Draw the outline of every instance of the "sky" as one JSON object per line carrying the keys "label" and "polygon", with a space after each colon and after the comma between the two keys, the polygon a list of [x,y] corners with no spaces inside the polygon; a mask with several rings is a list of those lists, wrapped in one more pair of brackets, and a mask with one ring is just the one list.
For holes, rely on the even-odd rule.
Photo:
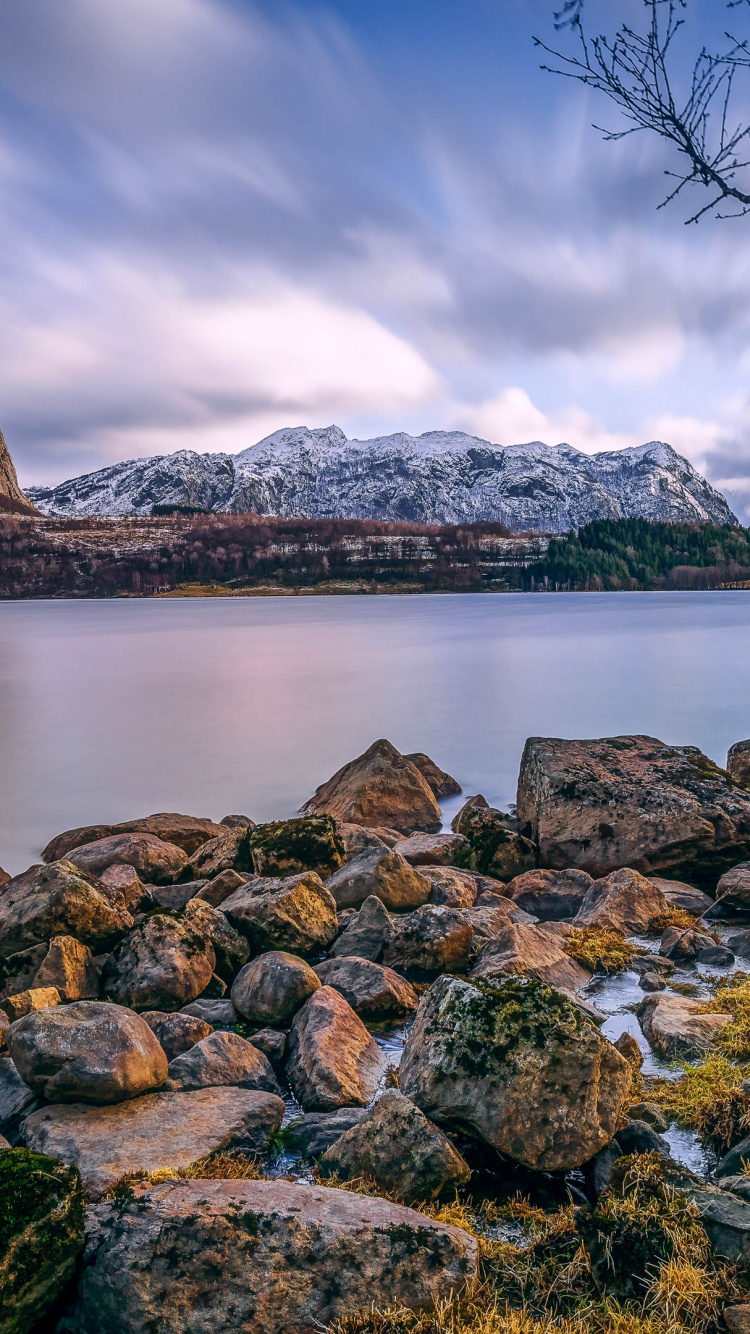
{"label": "sky", "polygon": [[[572,51],[573,36],[554,31],[551,0],[158,0],[0,0],[0,421],[23,485],[50,484],[125,459],[182,450],[238,452],[283,426],[337,424],[358,439],[400,430],[462,429],[503,445],[538,439],[594,452],[665,439],[710,478],[746,523],[750,517],[750,218],[685,225],[691,200],[658,210],[673,157],[661,141],[641,135],[606,144],[591,123],[617,128],[617,112],[580,85],[542,72],[534,34]],[[691,0],[685,53],[731,22],[715,0]],[[623,16],[641,22],[641,0],[586,0],[591,26],[609,29]],[[733,11],[731,23],[750,27],[750,16]]]}

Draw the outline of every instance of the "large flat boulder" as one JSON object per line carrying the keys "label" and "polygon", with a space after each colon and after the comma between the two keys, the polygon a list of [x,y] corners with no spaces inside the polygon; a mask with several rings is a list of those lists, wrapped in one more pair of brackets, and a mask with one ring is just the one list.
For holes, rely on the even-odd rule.
{"label": "large flat boulder", "polygon": [[333,874],[344,862],[346,855],[344,846],[337,832],[334,820],[328,815],[306,817],[260,824],[251,832],[250,845],[255,873],[265,877],[285,878],[309,870],[317,871],[323,880]]}
{"label": "large flat boulder", "polygon": [[731,1015],[716,1013],[702,1014],[703,1003],[678,995],[652,994],[640,1002],[636,1012],[643,1033],[653,1050],[666,1059],[690,1058],[700,1054],[710,1047],[719,1033],[731,1020]]}
{"label": "large flat boulder", "polygon": [[45,866],[35,866],[5,884],[0,895],[0,960],[40,944],[48,944],[55,936],[71,935],[97,953],[110,949],[133,924],[133,919],[126,910],[111,903],[100,890],[92,877],[82,874],[70,861],[60,860]]}
{"label": "large flat boulder", "polygon": [[102,973],[102,995],[109,1000],[136,1010],[176,1010],[200,996],[210,981],[217,963],[213,946],[203,933],[187,921],[157,913],[150,916],[124,938],[108,957]]}
{"label": "large flat boulder", "polygon": [[630,935],[648,932],[652,921],[666,912],[670,905],[661,891],[652,881],[631,868],[626,867],[616,871],[592,883],[574,920],[575,927],[596,927],[601,929],[616,930],[626,935]]}
{"label": "large flat boulder", "polygon": [[589,873],[573,868],[558,871],[545,869],[534,869],[517,876],[508,883],[503,891],[504,895],[518,907],[543,921],[553,921],[568,920],[576,916],[593,881]]}
{"label": "large flat boulder", "polygon": [[31,1013],[11,1025],[7,1039],[12,1059],[20,1074],[34,1093],[52,1102],[116,1103],[160,1087],[167,1075],[167,1057],[150,1027],[130,1009],[102,1002],[82,1001]]}
{"label": "large flat boulder", "polygon": [[168,884],[175,879],[187,862],[187,855],[175,845],[148,833],[129,833],[115,835],[79,846],[69,853],[68,859],[81,870],[97,876],[112,865],[123,864],[132,866],[143,883]]}
{"label": "large flat boulder", "polygon": [[329,1112],[345,1106],[363,1106],[372,1100],[388,1062],[360,1019],[339,992],[328,986],[322,986],[310,998],[294,1018],[286,1048],[285,1070],[295,1097],[305,1111]]}
{"label": "large flat boulder", "polygon": [[376,895],[389,910],[402,911],[417,907],[426,902],[430,892],[430,883],[394,849],[380,847],[365,850],[334,873],[325,883],[338,909],[359,908],[369,896]]}
{"label": "large flat boulder", "polygon": [[307,872],[281,880],[263,878],[248,883],[224,900],[220,908],[233,926],[246,937],[253,953],[280,950],[303,956],[328,948],[336,938],[338,929],[335,900],[316,872]]}
{"label": "large flat boulder", "polygon": [[328,959],[315,967],[319,982],[340,992],[347,1002],[358,1015],[369,1022],[380,1022],[390,1018],[405,1018],[418,1009],[418,996],[411,984],[393,970],[366,959],[350,956]]}
{"label": "large flat boulder", "polygon": [[592,975],[563,951],[562,938],[541,926],[511,924],[492,937],[481,947],[471,971],[471,978],[497,982],[512,975],[534,978],[551,986],[573,991],[580,989],[590,981]]}
{"label": "large flat boulder", "polygon": [[205,1088],[190,1092],[157,1092],[109,1107],[91,1107],[80,1104],[43,1107],[27,1118],[22,1129],[25,1146],[78,1167],[87,1195],[96,1198],[106,1193],[123,1174],[167,1168],[187,1167],[214,1152],[233,1150],[259,1155],[267,1150],[270,1135],[279,1128],[284,1112],[284,1102],[274,1094],[235,1088]]}
{"label": "large flat boulder", "polygon": [[441,829],[442,819],[437,801],[429,785],[414,763],[402,756],[389,741],[382,739],[372,744],[364,753],[344,766],[322,785],[301,809],[303,815],[329,815],[344,822],[368,826],[387,826],[408,835],[416,831],[436,833]]}
{"label": "large flat boulder", "polygon": [[552,868],[579,867],[600,878],[621,867],[630,867],[647,876],[665,874],[690,881],[713,881],[736,862],[750,858],[750,795],[696,748],[668,746],[654,737],[634,735],[593,740],[569,740],[534,737],[526,741],[519,776],[517,807],[519,819],[528,824],[542,866]]}
{"label": "large flat boulder", "polygon": [[217,824],[206,818],[185,816],[177,813],[158,813],[153,815],[115,824],[99,824],[68,830],[52,839],[41,853],[44,862],[50,862],[66,857],[69,852],[85,844],[122,834],[149,833],[180,848],[189,856],[207,841],[223,832]]}
{"label": "large flat boulder", "polygon": [[234,1180],[187,1180],[136,1189],[134,1202],[122,1210],[105,1203],[92,1211],[93,1228],[70,1334],[205,1334],[309,1334],[369,1306],[432,1310],[477,1276],[477,1243],[467,1233],[385,1200],[298,1182]]}
{"label": "large flat boulder", "polygon": [[630,1066],[581,1011],[553,989],[538,982],[513,979],[497,987],[453,977],[441,977],[423,998],[399,1068],[400,1089],[432,1120],[464,1128],[511,1159],[537,1170],[564,1171],[585,1163],[611,1141],[631,1087]]}

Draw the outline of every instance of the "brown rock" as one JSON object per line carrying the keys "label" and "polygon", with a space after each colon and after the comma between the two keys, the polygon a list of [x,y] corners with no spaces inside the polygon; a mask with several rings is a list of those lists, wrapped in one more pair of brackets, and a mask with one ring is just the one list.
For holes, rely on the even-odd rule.
{"label": "brown rock", "polygon": [[507,884],[504,894],[518,906],[543,921],[553,921],[570,919],[576,916],[593,881],[587,872],[569,868],[561,871],[535,869],[516,877]]}
{"label": "brown rock", "polygon": [[383,846],[392,847],[404,837],[400,832],[382,827],[368,827],[337,820],[335,822],[337,832],[345,849],[346,858],[351,859],[367,848]]}
{"label": "brown rock", "polygon": [[213,1032],[213,1026],[201,1018],[180,1012],[170,1013],[159,1011],[144,1011],[140,1016],[148,1025],[162,1047],[168,1061],[186,1051]]}
{"label": "brown rock", "polygon": [[597,1028],[559,993],[538,982],[514,978],[497,987],[453,977],[441,977],[423,997],[399,1067],[400,1091],[413,1100],[430,1119],[463,1127],[511,1159],[535,1170],[566,1171],[583,1164],[612,1140],[631,1087],[631,1068]]}
{"label": "brown rock", "polygon": [[52,1102],[114,1103],[133,1098],[162,1084],[167,1074],[166,1056],[148,1025],[132,1011],[119,1006],[91,1001],[81,1001],[28,1014],[10,1026],[8,1041],[12,1059],[22,1077],[34,1092]]}
{"label": "brown rock", "polygon": [[415,1104],[396,1090],[387,1090],[358,1124],[342,1134],[320,1159],[321,1175],[337,1174],[343,1181],[363,1176],[374,1180],[383,1191],[408,1203],[435,1199],[447,1190],[453,1192],[470,1180],[471,1172],[466,1162],[444,1133],[424,1116]]}
{"label": "brown rock", "polygon": [[70,862],[62,860],[43,866],[35,866],[6,884],[0,896],[0,959],[49,941],[56,936],[71,935],[96,952],[110,947],[132,924],[132,917],[123,909],[112,905],[90,878],[82,874]]}
{"label": "brown rock", "polygon": [[249,956],[250,949],[245,937],[230,924],[225,914],[204,901],[196,899],[188,902],[180,919],[185,926],[195,931],[214,948],[215,960],[215,973],[227,984],[231,983],[238,971],[246,962]]}
{"label": "brown rock", "polygon": [[517,801],[518,817],[530,825],[542,866],[557,868],[577,866],[600,878],[617,868],[631,867],[645,875],[669,874],[691,881],[715,880],[723,871],[750,854],[750,796],[695,747],[671,747],[654,738],[640,735],[581,741],[537,737],[527,740],[521,765]]}
{"label": "brown rock", "polygon": [[750,1304],[739,1304],[723,1308],[722,1317],[727,1328],[731,1334],[750,1334]]}
{"label": "brown rock", "polygon": [[369,896],[376,895],[389,910],[402,911],[425,903],[430,893],[429,883],[394,850],[386,848],[373,848],[364,851],[343,866],[326,881],[326,887],[333,896],[338,909],[359,908]]}
{"label": "brown rock", "polygon": [[[493,938],[513,923],[514,919],[508,911],[502,906],[485,905],[472,908],[458,910],[461,920],[471,927],[473,934],[473,946],[478,946],[484,941]],[[530,919],[528,925],[534,924],[534,919]]]}
{"label": "brown rock", "polygon": [[0,1007],[11,1023],[31,1013],[48,1009],[53,1006],[59,1005],[61,1001],[60,993],[53,987],[31,989],[8,997],[0,1003]]}
{"label": "brown rock", "polygon": [[395,916],[391,920],[391,931],[383,949],[383,962],[412,981],[430,981],[443,971],[462,972],[466,969],[473,938],[473,929],[463,918],[460,910],[431,905],[423,905],[414,912]]}
{"label": "brown rock", "polygon": [[68,830],[52,839],[42,853],[43,862],[48,862],[64,858],[74,849],[88,843],[123,834],[150,834],[181,849],[189,856],[208,840],[218,836],[221,831],[215,823],[208,819],[185,816],[174,813],[159,813],[154,815],[116,824],[100,824]]}
{"label": "brown rock", "polygon": [[561,941],[542,926],[525,926],[509,925],[482,946],[471,971],[472,981],[477,978],[492,981],[515,975],[533,978],[553,986],[574,991],[586,985],[591,979],[591,975],[561,949]]}
{"label": "brown rock", "polygon": [[269,1028],[264,1028],[252,1034],[252,1045],[266,1056],[272,1064],[278,1064],[282,1062],[285,1053],[287,1037],[286,1033]]}
{"label": "brown rock", "polygon": [[429,786],[415,765],[404,757],[386,740],[378,740],[360,756],[347,764],[316,790],[315,795],[300,809],[303,815],[330,815],[345,822],[369,826],[389,826],[409,835],[413,831],[439,832],[442,821],[438,804]]}
{"label": "brown rock", "polygon": [[414,764],[420,772],[436,797],[439,799],[461,794],[463,788],[451,775],[440,769],[430,757],[423,753],[412,753],[404,756],[404,758]]}
{"label": "brown rock", "polygon": [[318,975],[303,959],[283,951],[272,951],[264,954],[244,966],[236,978],[232,987],[231,998],[236,1010],[252,1023],[271,1026],[275,1025],[288,1026],[299,1009],[321,985]]}
{"label": "brown rock", "polygon": [[207,1087],[229,1086],[260,1090],[280,1095],[281,1091],[268,1059],[261,1051],[236,1033],[219,1031],[209,1035],[170,1061],[166,1086],[167,1090],[186,1091]]}
{"label": "brown rock", "polygon": [[282,949],[302,956],[328,948],[334,941],[338,932],[335,901],[315,871],[281,880],[261,879],[249,883],[234,892],[220,907],[232,925],[246,937],[253,953]]}
{"label": "brown rock", "polygon": [[370,1306],[432,1310],[477,1274],[477,1244],[469,1235],[386,1200],[284,1180],[168,1181],[137,1192],[122,1222],[110,1204],[95,1210],[99,1226],[89,1248],[91,1259],[82,1279],[74,1327],[77,1334],[169,1334],[238,1334],[310,1334]]}
{"label": "brown rock", "polygon": [[212,879],[207,881],[197,892],[194,897],[209,904],[210,906],[218,908],[233,892],[245,883],[246,877],[230,868],[225,870]]}
{"label": "brown rock", "polygon": [[13,503],[8,506],[11,512],[27,513],[31,515],[39,513],[31,503],[22,491],[18,483],[15,467],[9,450],[2,432],[0,430],[0,494],[8,501]]}
{"label": "brown rock", "polygon": [[11,880],[11,875],[0,866],[0,888]]}
{"label": "brown rock", "polygon": [[419,872],[428,882],[430,886],[429,903],[440,904],[449,907],[469,908],[474,906],[477,896],[477,878],[468,872],[445,866],[425,866],[419,868]]}
{"label": "brown rock", "polygon": [[138,911],[144,901],[148,902],[149,891],[141,881],[135,868],[129,865],[116,863],[106,868],[98,878],[100,888],[110,902],[134,914]]}
{"label": "brown rock", "polygon": [[643,1063],[643,1056],[637,1039],[631,1034],[626,1031],[621,1034],[613,1043],[616,1050],[627,1060],[639,1069]]}
{"label": "brown rock", "polygon": [[257,825],[250,837],[254,870],[258,876],[284,878],[310,870],[316,871],[324,881],[343,865],[346,854],[332,818],[327,815],[306,817]]}
{"label": "brown rock", "polygon": [[662,993],[648,996],[639,1004],[636,1013],[644,1035],[652,1049],[667,1059],[696,1056],[709,1047],[723,1027],[731,1021],[731,1015],[714,1013],[708,1014],[702,1013],[703,1003],[678,995],[667,995]]}
{"label": "brown rock", "polygon": [[135,869],[141,881],[156,884],[172,881],[181,871],[187,862],[187,855],[174,844],[166,842],[152,834],[144,833],[129,833],[110,836],[75,848],[69,855],[68,860],[80,869],[96,876],[114,864],[128,864]]}
{"label": "brown rock", "polygon": [[385,945],[391,933],[391,919],[387,910],[379,898],[373,895],[367,898],[360,909],[347,924],[342,934],[338,936],[331,948],[330,953],[332,957],[355,956],[376,961],[382,958]]}
{"label": "brown rock", "polygon": [[746,910],[750,904],[750,860],[733,866],[722,875],[718,882],[716,890],[717,898],[721,897],[727,908],[732,909]]}
{"label": "brown rock", "polygon": [[470,846],[470,855],[464,849],[456,856],[461,863],[482,874],[506,881],[534,868],[536,864],[536,854],[534,846],[526,836],[518,822],[510,816],[494,808],[475,806],[461,812],[461,832],[467,839]]}
{"label": "brown rock", "polygon": [[454,832],[459,833],[465,836],[464,824],[468,819],[471,812],[477,809],[489,809],[489,804],[484,796],[480,794],[469,797],[451,822],[451,828]]}
{"label": "brown rock", "polygon": [[285,1064],[287,1075],[296,1099],[305,1111],[331,1111],[344,1106],[363,1106],[371,1100],[386,1069],[387,1061],[361,1021],[337,990],[324,985],[313,994],[295,1017],[287,1043]]}
{"label": "brown rock", "polygon": [[61,1000],[67,1002],[97,998],[99,994],[99,975],[90,949],[70,935],[54,937],[50,942],[49,949],[35,976],[34,983],[35,988],[53,987],[57,989]]}
{"label": "brown rock", "polygon": [[653,919],[667,911],[668,905],[663,895],[651,881],[629,867],[613,872],[604,878],[593,882],[574,921],[576,927],[593,926],[605,929],[613,929],[629,935],[647,932]]}
{"label": "brown rock", "polygon": [[[210,1154],[229,1150],[259,1155],[267,1150],[270,1135],[280,1127],[285,1105],[279,1097],[268,1093],[228,1087],[199,1089],[191,1092],[156,1092],[108,1107],[88,1107],[81,1105],[44,1107],[24,1121],[23,1137],[26,1147],[47,1154],[79,1168],[86,1193],[92,1198],[102,1197],[124,1174],[190,1166]],[[121,1331],[122,1310],[118,1303],[115,1328]],[[201,1193],[212,1183],[196,1181]]]}
{"label": "brown rock", "polygon": [[734,781],[746,787],[750,785],[750,740],[742,740],[732,745],[728,750],[726,770]]}
{"label": "brown rock", "polygon": [[323,985],[336,989],[358,1015],[370,1022],[377,1022],[390,1018],[406,1016],[417,1011],[419,1001],[416,993],[411,985],[394,971],[369,960],[352,956],[330,959],[316,966],[315,971]]}
{"label": "brown rock", "polygon": [[713,947],[715,943],[711,937],[699,931],[693,930],[687,930],[683,927],[669,926],[664,931],[661,938],[659,948],[659,954],[677,962],[690,962],[695,961],[702,950]]}
{"label": "brown rock", "polygon": [[102,972],[102,993],[107,999],[137,1010],[176,1010],[197,998],[204,990],[211,979],[216,963],[215,951],[203,933],[178,919],[154,913],[131,931],[109,956]]}
{"label": "brown rock", "polygon": [[721,908],[717,908],[712,897],[684,882],[650,876],[651,882],[663,893],[669,908],[673,907],[681,909],[696,917],[702,917],[705,913],[709,919],[721,914]]}
{"label": "brown rock", "polygon": [[403,857],[413,866],[451,866],[457,853],[461,850],[469,847],[468,840],[461,835],[450,832],[442,832],[437,834],[415,834],[395,844],[394,851]]}
{"label": "brown rock", "polygon": [[231,869],[239,873],[254,872],[250,842],[253,829],[245,826],[230,828],[221,825],[222,832],[202,845],[189,859],[179,875],[183,882],[198,879],[212,879],[224,871]]}

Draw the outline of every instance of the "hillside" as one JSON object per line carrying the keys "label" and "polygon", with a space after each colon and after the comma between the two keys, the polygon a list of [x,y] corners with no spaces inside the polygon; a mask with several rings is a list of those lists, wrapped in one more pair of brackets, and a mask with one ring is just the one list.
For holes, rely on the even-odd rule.
{"label": "hillside", "polygon": [[640,519],[594,522],[561,539],[552,539],[544,560],[528,567],[523,586],[532,589],[542,586],[572,590],[681,588],[686,589],[712,588],[750,582],[750,531],[738,527],[650,522]]}

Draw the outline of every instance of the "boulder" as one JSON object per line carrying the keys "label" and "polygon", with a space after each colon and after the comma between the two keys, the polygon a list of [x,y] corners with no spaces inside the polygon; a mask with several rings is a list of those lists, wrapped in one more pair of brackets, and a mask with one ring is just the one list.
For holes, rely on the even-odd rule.
{"label": "boulder", "polygon": [[519,926],[510,924],[482,945],[471,971],[471,979],[495,980],[514,975],[534,978],[549,985],[575,991],[586,985],[591,979],[591,974],[563,951],[561,939],[541,926]]}
{"label": "boulder", "polygon": [[727,943],[729,948],[733,951],[735,955],[743,959],[750,959],[750,929],[744,929],[737,932],[733,932],[728,938]]}
{"label": "boulder", "polygon": [[340,820],[335,820],[337,833],[344,847],[347,861],[367,848],[383,846],[392,847],[404,837],[399,831],[381,827],[369,827],[345,822]]}
{"label": "boulder", "polygon": [[536,853],[533,843],[522,833],[520,824],[510,816],[496,809],[477,805],[461,812],[461,826],[459,832],[467,838],[469,846],[456,853],[456,862],[488,876],[507,881],[535,867],[536,863]]}
{"label": "boulder", "polygon": [[223,817],[219,822],[221,826],[225,826],[229,828],[243,828],[251,830],[255,828],[255,824],[250,817],[244,815],[230,814]]}
{"label": "boulder", "polygon": [[404,834],[410,834],[418,830],[436,834],[441,828],[442,818],[435,796],[417,767],[402,755],[386,740],[381,739],[372,744],[363,754],[347,764],[316,790],[315,795],[300,809],[303,815],[330,815],[336,819],[365,826],[392,827]]}
{"label": "boulder", "polygon": [[0,889],[4,885],[9,882],[11,878],[10,874],[0,867]]}
{"label": "boulder", "polygon": [[428,902],[450,907],[469,908],[474,906],[477,896],[477,878],[470,873],[453,867],[439,866],[419,867],[419,872],[427,881],[430,887]]}
{"label": "boulder", "polygon": [[284,1112],[283,1100],[271,1093],[235,1088],[203,1088],[190,1092],[157,1092],[109,1107],[88,1107],[80,1104],[43,1107],[24,1121],[23,1138],[29,1148],[46,1153],[79,1168],[87,1196],[96,1198],[104,1194],[125,1174],[191,1166],[210,1154],[227,1151],[261,1154],[267,1151],[270,1135],[279,1129]]}
{"label": "boulder", "polygon": [[722,1309],[722,1319],[730,1334],[750,1334],[750,1304],[743,1303],[726,1307]]}
{"label": "boulder", "polygon": [[0,1060],[0,1132],[12,1145],[17,1141],[23,1122],[27,1116],[37,1109],[39,1102],[36,1095],[22,1078],[12,1060],[6,1056]]}
{"label": "boulder", "polygon": [[129,865],[116,863],[106,868],[97,879],[100,890],[111,903],[126,910],[132,914],[150,905],[151,901],[148,888],[142,883],[135,868]]}
{"label": "boulder", "polygon": [[102,1002],[82,1001],[29,1014],[12,1024],[7,1038],[13,1063],[32,1091],[52,1102],[113,1103],[132,1098],[160,1086],[168,1074],[166,1056],[149,1026],[130,1009]]}
{"label": "boulder", "polygon": [[397,1090],[387,1090],[357,1125],[345,1132],[320,1158],[321,1175],[336,1174],[344,1180],[364,1176],[374,1180],[383,1191],[408,1203],[436,1199],[447,1190],[453,1192],[470,1181],[471,1172],[466,1162],[444,1133],[425,1116],[414,1103]]}
{"label": "boulder", "polygon": [[338,991],[357,1014],[368,1022],[378,1022],[391,1018],[407,1017],[418,1009],[418,996],[411,985],[394,971],[369,960],[352,956],[328,960],[316,966],[315,971],[321,983]]}
{"label": "boulder", "polygon": [[230,924],[225,914],[204,901],[191,899],[187,904],[180,919],[182,923],[200,934],[213,948],[215,956],[215,973],[227,983],[231,983],[238,971],[247,961],[250,951],[249,945],[245,937]]}
{"label": "boulder", "polygon": [[628,1061],[638,1069],[643,1065],[643,1055],[637,1039],[630,1033],[625,1031],[615,1040],[613,1044],[616,1050]]}
{"label": "boulder", "polygon": [[382,1199],[284,1180],[184,1180],[137,1188],[135,1201],[123,1211],[107,1203],[94,1210],[96,1229],[88,1248],[90,1261],[82,1276],[72,1331],[76,1334],[182,1334],[237,1334],[309,1334],[369,1306],[433,1310],[477,1275],[477,1243],[469,1234]]}
{"label": "boulder", "polygon": [[732,745],[728,750],[726,769],[731,778],[736,782],[745,787],[750,786],[750,740],[742,740]]}
{"label": "boulder", "polygon": [[289,1026],[296,1013],[321,984],[316,972],[303,959],[283,951],[269,951],[244,966],[232,985],[231,998],[236,1010],[253,1024],[274,1025]]}
{"label": "boulder", "polygon": [[617,1132],[615,1140],[623,1155],[646,1154],[654,1152],[666,1158],[670,1158],[670,1147],[666,1139],[656,1131],[654,1127],[648,1123],[635,1118],[631,1115],[624,1125]]}
{"label": "boulder", "polygon": [[273,1064],[280,1064],[283,1060],[285,1053],[287,1037],[286,1033],[270,1028],[264,1028],[253,1033],[252,1038],[252,1045],[265,1056]]}
{"label": "boulder", "polygon": [[168,1090],[185,1091],[208,1087],[227,1086],[266,1091],[280,1095],[281,1091],[268,1059],[260,1050],[236,1033],[219,1031],[212,1033],[170,1061],[166,1086]]}
{"label": "boulder", "polygon": [[702,965],[724,968],[729,967],[735,960],[735,954],[725,946],[711,942],[711,944],[703,947],[698,952],[696,962]]}
{"label": "boulder", "polygon": [[216,837],[220,831],[217,825],[208,819],[185,816],[174,813],[159,813],[151,816],[120,823],[95,825],[69,830],[55,837],[45,848],[41,855],[44,862],[50,862],[66,857],[69,852],[85,844],[123,834],[150,834],[167,843],[174,844],[189,856],[209,839]]}
{"label": "boulder", "polygon": [[114,864],[126,864],[132,866],[142,882],[155,884],[170,883],[179,873],[187,862],[187,855],[173,843],[168,843],[150,833],[123,833],[100,839],[77,847],[69,853],[68,860],[81,870],[97,876]]}
{"label": "boulder", "polygon": [[733,866],[722,875],[718,882],[716,889],[717,898],[722,898],[722,905],[730,909],[745,911],[750,908],[750,860]]}
{"label": "boulder", "polygon": [[663,894],[651,881],[631,868],[622,868],[592,883],[574,920],[576,928],[588,926],[619,931],[626,935],[644,933],[648,931],[653,920],[667,911],[668,906]]}
{"label": "boulder", "polygon": [[697,918],[705,915],[711,918],[721,915],[721,905],[715,904],[714,899],[702,891],[684,882],[650,876],[651,881],[663,894],[667,902],[668,908],[677,908],[689,913]]}
{"label": "boulder", "polygon": [[371,1100],[387,1067],[386,1057],[375,1043],[362,1022],[338,991],[324,985],[312,995],[295,1017],[286,1047],[286,1073],[296,1099],[304,1111],[331,1111],[344,1106],[363,1106]]}
{"label": "boulder", "polygon": [[289,1123],[284,1129],[283,1133],[285,1150],[312,1159],[317,1159],[340,1138],[344,1132],[359,1124],[367,1115],[367,1109],[349,1107],[326,1113],[309,1113]]}
{"label": "boulder", "polygon": [[451,828],[453,832],[460,833],[465,836],[464,823],[469,820],[471,812],[477,809],[489,809],[489,804],[484,796],[479,793],[468,798],[451,822]]}
{"label": "boulder", "polygon": [[146,911],[159,907],[179,913],[193,897],[194,884],[201,888],[204,882],[192,882],[188,884],[183,883],[159,885],[154,885],[150,887],[148,903],[143,905]]}
{"label": "boulder", "polygon": [[715,941],[709,936],[697,930],[687,930],[683,927],[669,926],[663,931],[659,947],[659,954],[678,963],[694,962],[702,952],[715,946]]}
{"label": "boulder", "polygon": [[732,1147],[721,1159],[717,1165],[715,1174],[718,1179],[744,1173],[745,1165],[750,1159],[750,1136],[747,1136]]}
{"label": "boulder", "polygon": [[99,975],[90,949],[70,935],[53,937],[46,955],[35,975],[34,987],[54,987],[59,993],[61,1000],[68,1002],[97,998],[99,993]]}
{"label": "boulder", "polygon": [[640,975],[638,983],[639,988],[645,992],[651,993],[665,990],[667,985],[663,977],[653,972],[645,972]]}
{"label": "boulder", "polygon": [[333,896],[338,909],[359,908],[370,895],[376,895],[388,910],[401,911],[416,907],[426,902],[430,892],[430,883],[394,850],[382,847],[366,850],[347,863],[326,881],[326,887]]}
{"label": "boulder", "polygon": [[0,960],[61,935],[71,935],[97,953],[111,947],[132,925],[132,918],[128,912],[110,902],[90,878],[82,875],[72,863],[61,859],[46,866],[35,866],[7,883],[0,894]]}
{"label": "boulder", "polygon": [[345,861],[345,848],[337,832],[334,820],[328,815],[278,821],[257,825],[250,837],[253,865],[256,874],[266,877],[284,878],[314,869],[323,880],[332,875]]}
{"label": "boulder", "polygon": [[376,961],[382,958],[385,945],[391,931],[391,918],[386,908],[377,896],[369,896],[335,941],[330,951],[331,957],[345,957],[351,955]]}
{"label": "boulder", "polygon": [[504,895],[520,908],[535,916],[541,921],[556,921],[570,919],[576,916],[582,905],[587,892],[594,882],[587,872],[571,868],[560,871],[540,869],[532,870],[514,878],[505,888]]}
{"label": "boulder", "polygon": [[567,740],[534,737],[527,740],[522,759],[517,798],[518,819],[529,824],[542,867],[579,867],[600,878],[621,867],[631,867],[645,875],[671,875],[691,881],[711,881],[750,852],[750,796],[695,747],[670,747],[653,737],[638,735],[591,740]]}
{"label": "boulder", "polygon": [[180,1013],[167,1013],[159,1011],[147,1011],[141,1013],[141,1017],[148,1025],[164,1051],[168,1062],[191,1048],[213,1032],[213,1027],[204,1020],[196,1016]]}
{"label": "boulder", "polygon": [[12,1023],[30,1013],[41,1011],[60,1004],[61,998],[56,988],[49,987],[28,990],[7,998],[0,1003],[1,1008]]}
{"label": "boulder", "polygon": [[9,996],[34,988],[36,975],[48,952],[48,944],[39,944],[9,956],[2,965],[0,972],[3,982],[0,994],[2,1001]]}
{"label": "boulder", "polygon": [[232,925],[246,937],[253,953],[282,949],[302,956],[329,948],[338,933],[335,901],[315,871],[281,880],[263,879],[247,884],[226,899],[220,908]]}
{"label": "boulder", "polygon": [[[481,943],[494,937],[516,920],[504,906],[496,906],[484,906],[458,910],[461,920],[471,927],[473,935],[473,947],[478,947]],[[532,925],[536,922],[534,918],[528,918],[528,922],[518,921],[518,925]],[[500,900],[501,904],[509,901]]]}
{"label": "boulder", "polygon": [[203,879],[213,879],[225,870],[231,869],[241,873],[254,871],[250,846],[250,840],[253,830],[244,826],[230,828],[222,826],[222,832],[202,845],[189,859],[180,873],[180,878],[184,881]]}
{"label": "boulder", "polygon": [[21,1149],[0,1148],[0,1199],[2,1203],[2,1229],[0,1233],[0,1334],[24,1334],[39,1327],[73,1276],[84,1241],[84,1204],[79,1173],[48,1157]]}
{"label": "boulder", "polygon": [[216,964],[215,950],[203,933],[189,923],[158,913],[150,916],[139,926],[133,929],[109,956],[102,972],[102,993],[107,999],[136,1010],[177,1010],[200,995],[210,981]]}
{"label": "boulder", "polygon": [[424,905],[411,913],[394,916],[391,920],[391,930],[383,949],[382,962],[412,981],[428,982],[444,971],[461,972],[466,970],[473,939],[473,928],[463,919],[461,911],[436,905]]}
{"label": "boulder", "polygon": [[642,1030],[649,1044],[657,1054],[667,1059],[690,1058],[699,1055],[709,1047],[723,1027],[732,1020],[730,1014],[702,1013],[704,1003],[679,995],[656,994],[647,996],[638,1006],[636,1013]]}
{"label": "boulder", "polygon": [[466,838],[452,832],[442,832],[437,834],[413,834],[409,838],[401,840],[394,845],[394,851],[414,866],[449,866],[453,864],[456,854],[470,846]]}
{"label": "boulder", "polygon": [[582,1012],[554,990],[536,981],[512,979],[497,987],[453,977],[441,977],[423,998],[399,1068],[400,1089],[431,1119],[464,1128],[511,1159],[536,1170],[567,1171],[589,1160],[612,1139],[631,1087],[631,1067]]}
{"label": "boulder", "polygon": [[239,1018],[230,999],[215,999],[201,998],[181,1008],[180,1013],[187,1014],[204,1020],[215,1028],[226,1029],[231,1029]]}
{"label": "boulder", "polygon": [[461,794],[463,789],[456,779],[438,767],[432,759],[426,754],[420,752],[407,754],[403,757],[414,764],[425,779],[437,799],[445,798]]}
{"label": "boulder", "polygon": [[[193,896],[197,900],[205,902],[217,909],[233,892],[244,884],[247,876],[235,871],[230,868],[222,872],[212,879],[205,881]],[[194,886],[199,882],[193,882]]]}

